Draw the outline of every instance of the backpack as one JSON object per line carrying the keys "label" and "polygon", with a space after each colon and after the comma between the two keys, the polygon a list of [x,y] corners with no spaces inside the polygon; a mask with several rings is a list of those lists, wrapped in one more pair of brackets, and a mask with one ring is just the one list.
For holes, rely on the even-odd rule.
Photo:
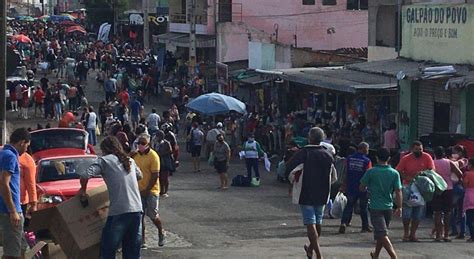
{"label": "backpack", "polygon": [[243,175],[236,175],[232,180],[231,186],[244,187],[249,187],[251,183],[251,179]]}

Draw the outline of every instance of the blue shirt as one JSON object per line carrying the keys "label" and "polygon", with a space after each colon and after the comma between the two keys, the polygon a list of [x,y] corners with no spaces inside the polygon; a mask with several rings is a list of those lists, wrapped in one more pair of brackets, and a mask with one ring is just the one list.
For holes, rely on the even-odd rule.
{"label": "blue shirt", "polygon": [[359,188],[361,179],[368,169],[372,168],[370,159],[363,153],[358,152],[354,154],[347,157],[347,172],[346,181],[347,187],[346,192],[347,190],[348,195],[353,196],[360,194]]}
{"label": "blue shirt", "polygon": [[[10,145],[5,145],[1,151],[0,149],[0,173],[4,173],[7,172],[11,174],[11,177],[9,185],[11,190],[12,198],[15,207],[17,212],[22,212],[21,208],[20,199],[20,174],[18,158],[19,155],[16,149]],[[4,200],[0,196],[0,213],[9,213],[9,211]]]}
{"label": "blue shirt", "polygon": [[131,114],[134,116],[138,116],[140,113],[141,108],[142,104],[137,99],[132,103],[131,108]]}

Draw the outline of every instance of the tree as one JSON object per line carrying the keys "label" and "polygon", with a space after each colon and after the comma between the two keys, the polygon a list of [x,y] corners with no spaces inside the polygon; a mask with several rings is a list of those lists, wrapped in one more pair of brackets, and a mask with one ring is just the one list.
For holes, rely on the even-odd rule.
{"label": "tree", "polygon": [[87,20],[88,24],[94,28],[98,28],[102,23],[107,22],[113,24],[114,11],[114,7],[119,18],[128,7],[128,0],[85,0],[84,4],[87,11]]}

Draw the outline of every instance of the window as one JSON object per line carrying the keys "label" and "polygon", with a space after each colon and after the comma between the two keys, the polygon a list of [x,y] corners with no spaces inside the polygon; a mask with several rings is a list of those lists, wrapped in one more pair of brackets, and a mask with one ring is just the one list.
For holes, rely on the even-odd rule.
{"label": "window", "polygon": [[337,5],[337,1],[335,0],[322,0],[322,5]]}
{"label": "window", "polygon": [[368,8],[368,0],[347,0],[347,10],[367,10]]}
{"label": "window", "polygon": [[315,5],[315,0],[303,0],[302,3],[304,5]]}
{"label": "window", "polygon": [[221,0],[219,4],[219,22],[232,22],[232,17],[233,13],[232,6],[232,1],[230,0]]}

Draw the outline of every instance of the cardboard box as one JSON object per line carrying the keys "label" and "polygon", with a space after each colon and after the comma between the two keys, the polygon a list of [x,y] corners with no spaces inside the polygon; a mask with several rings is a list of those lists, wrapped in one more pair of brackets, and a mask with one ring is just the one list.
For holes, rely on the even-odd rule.
{"label": "cardboard box", "polygon": [[60,246],[53,243],[48,243],[41,251],[42,258],[45,259],[67,259],[67,258],[65,254],[62,250]]}
{"label": "cardboard box", "polygon": [[55,207],[42,210],[33,213],[30,225],[30,230],[35,231],[47,229],[49,230],[53,238],[60,246],[68,258],[99,258],[100,242],[102,231],[108,214],[109,200],[107,189],[105,185],[89,190],[89,205],[85,208],[82,207],[79,197],[74,197],[67,201],[62,203]]}

